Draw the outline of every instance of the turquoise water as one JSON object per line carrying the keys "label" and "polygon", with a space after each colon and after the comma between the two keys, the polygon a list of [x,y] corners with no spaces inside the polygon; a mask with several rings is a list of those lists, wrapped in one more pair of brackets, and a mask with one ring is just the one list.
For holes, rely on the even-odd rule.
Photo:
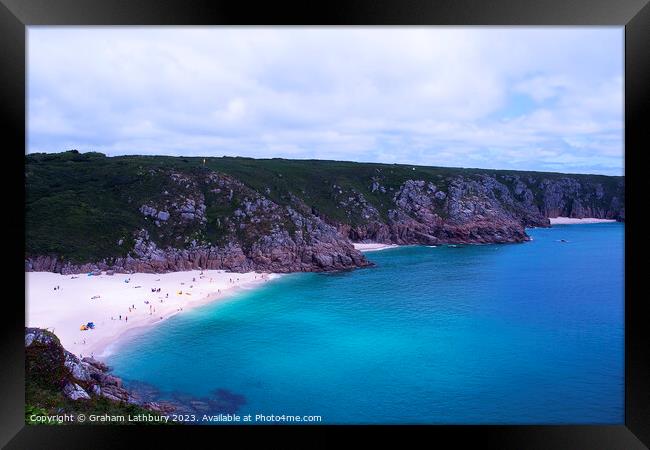
{"label": "turquoise water", "polygon": [[607,223],[528,230],[534,241],[522,244],[440,247],[413,246],[367,253],[377,267],[334,274],[292,274],[268,284],[264,288],[178,315],[142,335],[132,337],[108,361],[117,375],[148,396],[200,406],[192,412],[292,415],[322,415],[322,423],[492,423],[624,423],[624,254],[624,224]]}

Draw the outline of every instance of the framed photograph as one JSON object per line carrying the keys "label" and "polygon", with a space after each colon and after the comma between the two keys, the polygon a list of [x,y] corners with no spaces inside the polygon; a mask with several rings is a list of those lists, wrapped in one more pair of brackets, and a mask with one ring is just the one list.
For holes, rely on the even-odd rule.
{"label": "framed photograph", "polygon": [[283,10],[267,5],[257,9],[228,2],[2,1],[2,103],[8,139],[4,189],[17,212],[7,214],[12,259],[6,267],[3,354],[3,432],[0,442],[8,448],[74,448],[82,442],[114,448],[114,435],[186,440],[188,433],[315,432],[349,430],[422,432],[432,438],[502,449],[644,449],[650,443],[649,338],[641,307],[638,216],[640,155],[649,138],[641,115],[648,110],[650,8],[645,1],[557,3],[553,2],[358,2]]}

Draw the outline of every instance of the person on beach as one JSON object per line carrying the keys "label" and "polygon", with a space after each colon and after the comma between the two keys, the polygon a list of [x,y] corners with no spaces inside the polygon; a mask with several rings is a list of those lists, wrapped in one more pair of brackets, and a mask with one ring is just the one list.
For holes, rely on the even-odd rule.
{"label": "person on beach", "polygon": [[119,320],[122,320],[121,315],[119,315]]}
{"label": "person on beach", "polygon": [[125,321],[128,322],[128,316],[125,316]]}

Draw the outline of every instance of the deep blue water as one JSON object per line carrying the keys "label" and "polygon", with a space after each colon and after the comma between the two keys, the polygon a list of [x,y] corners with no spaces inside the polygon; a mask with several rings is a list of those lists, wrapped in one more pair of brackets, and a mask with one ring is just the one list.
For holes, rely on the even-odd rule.
{"label": "deep blue water", "polygon": [[622,423],[624,419],[624,224],[565,225],[528,231],[534,241],[522,244],[445,247],[405,247],[366,254],[377,267],[334,274],[292,274],[262,288],[178,315],[142,335],[132,337],[108,361],[116,373],[134,386],[142,380],[154,386],[163,398],[218,398],[220,411],[253,414],[321,415],[324,423]]}

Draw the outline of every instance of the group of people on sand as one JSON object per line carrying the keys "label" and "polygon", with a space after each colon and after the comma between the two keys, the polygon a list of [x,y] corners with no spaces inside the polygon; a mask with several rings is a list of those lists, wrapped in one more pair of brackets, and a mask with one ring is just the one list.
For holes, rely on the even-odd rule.
{"label": "group of people on sand", "polygon": [[[144,304],[149,305],[149,315],[153,315],[156,311],[156,310],[152,303],[154,301],[144,300]],[[150,291],[156,293],[161,292],[161,288],[159,286],[158,288],[152,287]],[[129,313],[135,312],[136,308],[134,304],[129,308]],[[160,298],[159,297],[160,303],[164,303],[164,299]],[[165,298],[166,298],[170,297],[168,293],[166,293]],[[118,319],[121,320],[121,314]],[[161,321],[163,318],[161,315],[160,317]],[[126,317],[125,315],[125,319],[125,320],[129,320]],[[179,309],[182,310],[182,308]]]}
{"label": "group of people on sand", "polygon": [[[156,309],[153,304],[153,300],[144,300],[144,304],[149,305],[149,315],[151,316],[156,313]],[[128,316],[124,314],[124,319],[121,314],[116,317],[111,316],[111,320],[116,320],[123,321],[128,324]],[[234,278],[229,278],[229,283],[234,284],[240,281],[239,276]],[[159,287],[151,287],[151,293],[161,293],[161,288]],[[129,313],[133,314],[136,310],[135,304],[132,304],[128,309]],[[267,274],[261,273],[259,279],[266,280],[267,278]],[[126,284],[132,282],[130,277],[124,280]],[[177,309],[178,312],[183,311],[183,307],[180,305]],[[59,290],[60,286],[56,285],[53,290]],[[201,270],[200,279],[205,278]],[[192,282],[196,283],[196,277],[192,277]],[[169,293],[165,293],[165,298],[169,299]],[[217,293],[221,295],[221,289],[217,289]],[[164,303],[163,299],[159,297],[160,303]],[[254,275],[254,279],[258,279],[258,275]],[[163,316],[160,316],[160,320],[163,320]],[[209,282],[213,282],[212,277]],[[181,282],[181,286],[186,283]],[[192,284],[189,288],[193,288]],[[178,294],[182,294],[181,290]]]}
{"label": "group of people on sand", "polygon": [[60,286],[58,285],[54,287],[53,290],[56,290],[54,291],[59,290],[60,290]]}

